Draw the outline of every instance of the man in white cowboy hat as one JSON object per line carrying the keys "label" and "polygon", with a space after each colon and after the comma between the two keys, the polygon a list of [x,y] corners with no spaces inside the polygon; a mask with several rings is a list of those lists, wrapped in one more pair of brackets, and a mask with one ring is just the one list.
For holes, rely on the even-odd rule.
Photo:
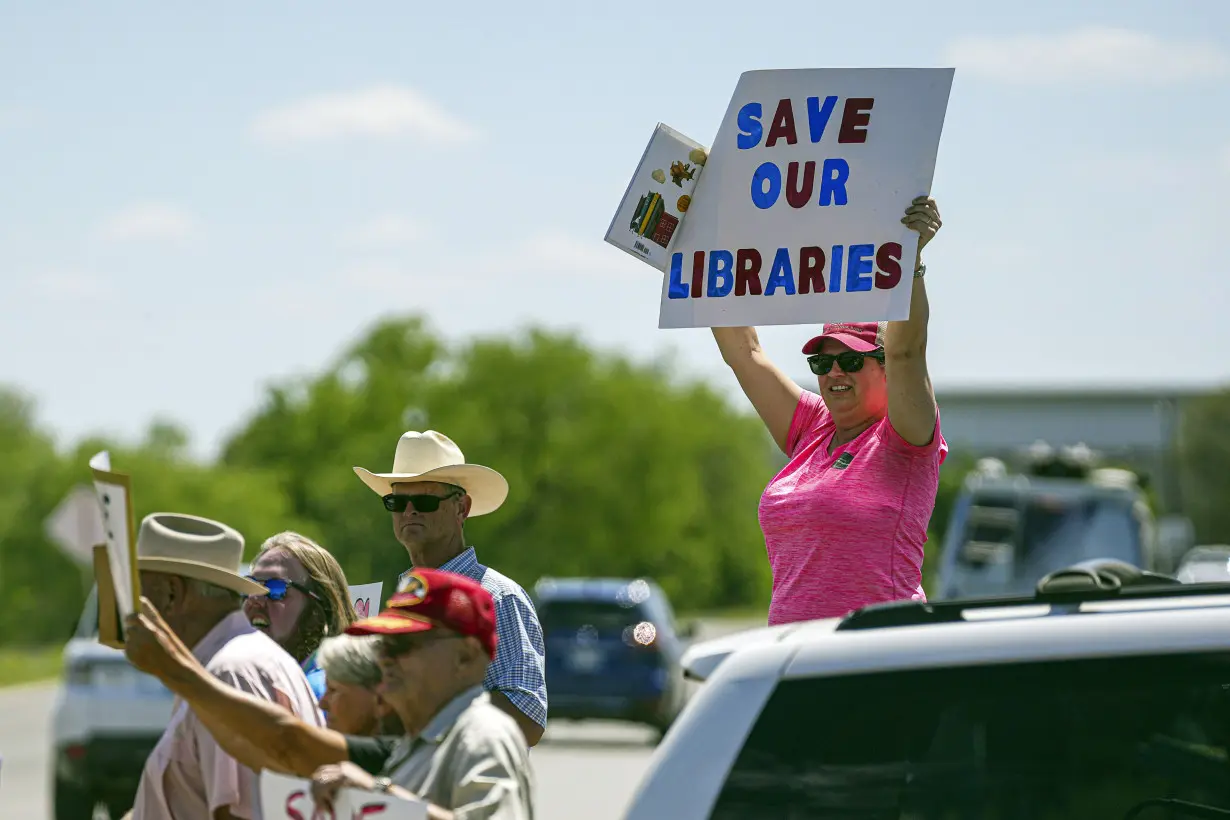
{"label": "man in white cowboy hat", "polygon": [[[360,479],[383,499],[385,509],[391,513],[395,535],[408,553],[412,567],[437,569],[466,576],[481,584],[493,597],[497,616],[497,655],[483,682],[493,701],[516,720],[531,747],[541,739],[547,719],[547,694],[545,680],[545,649],[542,631],[535,608],[525,590],[513,580],[478,562],[474,548],[466,543],[463,525],[468,518],[493,512],[505,502],[509,487],[503,475],[488,467],[468,463],[458,445],[438,431],[404,432],[397,445],[391,473],[374,473],[358,466],[353,469]],[[408,591],[418,581],[409,569],[399,580],[398,591]]]}
{"label": "man in white cowboy hat", "polygon": [[[265,595],[266,588],[239,575],[245,540],[237,531],[216,521],[184,514],[154,513],[143,519],[136,544],[142,596],[156,608],[172,631],[214,677],[257,698],[278,704],[306,722],[323,727],[324,719],[300,665],[270,637],[252,626],[241,609],[244,596]],[[175,818],[227,819],[256,817],[259,811],[258,776],[222,750],[185,701],[176,700],[169,725],[146,762],[131,815],[134,820],[171,820]]]}

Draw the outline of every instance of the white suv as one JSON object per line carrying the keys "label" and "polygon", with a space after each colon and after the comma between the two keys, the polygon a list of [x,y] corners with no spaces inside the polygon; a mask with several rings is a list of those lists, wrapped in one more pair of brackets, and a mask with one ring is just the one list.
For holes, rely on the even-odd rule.
{"label": "white suv", "polygon": [[173,696],[157,679],[136,670],[121,651],[104,646],[97,641],[97,600],[95,587],[86,603],[75,634],[64,649],[64,676],[58,689],[52,713],[53,760],[52,783],[55,820],[90,820],[97,802],[105,804],[116,819],[130,808],[146,760],[170,719]]}
{"label": "white suv", "polygon": [[1230,817],[1230,584],[1182,584],[1112,562],[1094,562],[1047,576],[1030,597],[871,606],[847,617],[760,629],[693,646],[683,662],[690,675],[707,681],[658,747],[624,820],[693,820],[823,818],[1098,820],[1104,818]]}

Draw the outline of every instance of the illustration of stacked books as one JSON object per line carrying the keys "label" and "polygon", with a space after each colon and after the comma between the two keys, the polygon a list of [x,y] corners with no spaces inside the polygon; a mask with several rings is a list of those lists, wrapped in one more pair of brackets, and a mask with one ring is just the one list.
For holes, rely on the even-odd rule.
{"label": "illustration of stacked books", "polygon": [[636,210],[629,226],[632,231],[643,237],[647,237],[653,242],[664,248],[668,247],[671,237],[679,223],[678,218],[665,212],[664,198],[658,193],[651,192],[641,196]]}

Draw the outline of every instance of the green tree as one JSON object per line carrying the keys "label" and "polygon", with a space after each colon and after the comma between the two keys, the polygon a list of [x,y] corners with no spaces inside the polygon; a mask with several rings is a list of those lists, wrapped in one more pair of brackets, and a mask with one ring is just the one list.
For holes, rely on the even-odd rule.
{"label": "green tree", "polygon": [[1213,394],[1194,400],[1185,408],[1179,443],[1180,468],[1186,512],[1192,520],[1198,543],[1230,543],[1230,506],[1226,503],[1230,495],[1230,431],[1230,389],[1223,389]]}
{"label": "green tree", "polygon": [[642,365],[585,347],[575,336],[533,330],[508,338],[476,339],[454,350],[437,340],[419,317],[386,320],[317,377],[271,388],[263,409],[225,448],[224,463],[231,467],[265,467],[276,472],[297,516],[317,523],[325,543],[340,559],[352,582],[390,581],[407,566],[405,553],[392,536],[390,519],[372,493],[353,476],[352,465],[388,469],[398,435],[408,429],[437,429],[456,440],[470,460],[496,467],[508,478],[512,491],[503,509],[469,523],[467,535],[488,562],[528,586],[543,575],[645,575],[655,577],[682,606],[718,606],[766,601],[769,573],[755,514],[759,494],[771,473],[763,431],[754,417],[732,410],[710,387],[673,380],[663,364]]}

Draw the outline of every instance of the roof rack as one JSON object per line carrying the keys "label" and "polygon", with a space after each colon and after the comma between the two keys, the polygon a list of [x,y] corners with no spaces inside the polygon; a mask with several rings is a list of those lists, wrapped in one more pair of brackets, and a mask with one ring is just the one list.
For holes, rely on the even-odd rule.
{"label": "roof rack", "polygon": [[966,611],[984,609],[1035,606],[1042,604],[1071,604],[1115,600],[1143,600],[1230,594],[1230,582],[1184,584],[1172,577],[1144,571],[1123,562],[1102,559],[1082,563],[1050,574],[1040,580],[1034,595],[995,597],[932,602],[900,601],[869,605],[850,613],[835,628],[839,631],[962,622]]}

